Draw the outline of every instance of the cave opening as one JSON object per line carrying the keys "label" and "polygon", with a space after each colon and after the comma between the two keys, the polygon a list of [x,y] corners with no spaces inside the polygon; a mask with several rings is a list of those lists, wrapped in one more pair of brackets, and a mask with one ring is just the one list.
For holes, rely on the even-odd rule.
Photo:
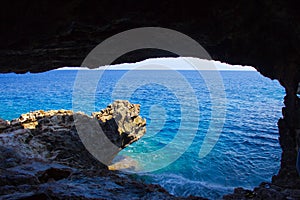
{"label": "cave opening", "polygon": [[[233,188],[241,186],[250,189],[265,181],[271,181],[271,177],[276,174],[279,169],[281,151],[278,141],[278,130],[275,122],[281,117],[282,98],[284,91],[278,82],[262,76],[256,71],[242,71],[246,67],[229,66],[216,62],[222,70],[218,71],[222,78],[227,100],[225,124],[219,140],[213,150],[205,158],[200,159],[198,155],[212,116],[211,111],[212,104],[207,86],[200,74],[185,68],[185,62],[180,58],[162,58],[146,60],[138,64],[155,66],[162,62],[165,66],[172,66],[177,65],[176,71],[190,84],[198,102],[200,117],[195,136],[189,148],[182,152],[182,156],[166,167],[156,170],[152,173],[141,174],[136,178],[147,183],[157,183],[166,188],[170,193],[180,196],[196,195],[212,198],[218,198],[233,191]],[[95,97],[95,110],[102,108],[117,98],[121,98],[121,91],[127,90],[133,92],[129,97],[130,102],[141,104],[141,113],[148,121],[148,129],[149,135],[125,149],[121,154],[130,157],[138,164],[150,165],[154,160],[147,160],[145,155],[164,147],[177,136],[173,134],[181,127],[181,114],[180,106],[190,106],[189,92],[180,88],[185,102],[180,102],[169,86],[157,83],[158,78],[177,86],[180,82],[167,72],[158,68],[139,70],[135,70],[131,68],[134,64],[113,65],[106,68],[100,80]],[[4,91],[1,101],[1,118],[10,119],[15,118],[22,113],[39,109],[47,110],[52,109],[72,109],[72,90],[77,71],[64,69],[35,74],[28,73],[23,75],[13,74],[1,74],[2,81],[1,90]],[[198,113],[190,110],[191,120],[183,128],[184,134],[188,134],[193,126],[193,116]],[[147,78],[155,81],[140,85],[140,87],[129,89],[134,80],[142,84]],[[168,154],[159,159],[168,160]],[[116,96],[110,95],[116,89]],[[128,93],[123,93],[128,99]],[[93,110],[83,110],[88,113]],[[179,142],[174,145],[180,146]],[[8,87],[12,89],[6,91]],[[35,87],[39,85],[44,87]]]}
{"label": "cave opening", "polygon": [[[0,52],[2,59],[0,59],[0,71],[7,73],[43,72],[54,69],[60,66],[79,66],[87,53],[98,44],[110,36],[135,27],[167,27],[184,33],[192,37],[207,49],[212,55],[213,59],[229,63],[255,66],[258,71],[266,77],[278,80],[285,90],[282,96],[284,103],[281,114],[278,118],[279,141],[282,151],[280,169],[279,173],[273,177],[272,182],[262,184],[252,191],[236,190],[234,195],[226,199],[300,199],[300,181],[295,166],[297,158],[297,152],[300,142],[300,96],[298,91],[300,79],[299,56],[299,4],[295,1],[273,1],[231,2],[217,1],[213,3],[207,1],[200,6],[191,3],[170,1],[146,3],[112,2],[75,0],[75,1],[60,3],[49,1],[31,4],[26,1],[22,3],[11,1],[1,4],[1,35]],[[64,104],[72,108],[72,101],[60,101],[66,97],[70,98],[71,87],[67,87],[61,94],[50,89],[54,87],[64,88],[66,85],[47,81],[47,75],[40,78],[31,74],[9,77],[17,82],[12,84],[6,81],[2,78],[1,93],[0,98],[5,99],[4,94],[9,94],[3,104],[9,111],[3,110],[2,118],[11,119],[22,113],[36,109],[33,99],[46,109],[57,108]],[[128,59],[120,60],[116,63],[140,61],[148,57],[144,55],[132,56]],[[28,85],[35,94],[42,96],[35,99],[31,97],[23,103],[16,103],[27,97],[30,93],[26,93]],[[34,194],[31,198],[46,198],[55,194],[44,190],[45,194]],[[57,76],[52,79],[62,79],[69,83],[71,76]],[[159,106],[151,109],[154,114],[163,108]],[[2,194],[7,194],[7,186],[0,187]],[[0,160],[11,151],[2,151]],[[38,79],[45,84],[30,84]],[[57,102],[49,101],[53,97],[57,97]],[[6,122],[1,121],[0,128],[5,126]],[[134,193],[125,197],[134,198]],[[21,194],[17,197],[30,198]],[[155,194],[151,193],[150,197],[156,198]],[[13,161],[19,159],[14,157],[9,163]],[[12,114],[11,109],[19,114]],[[153,192],[153,187],[146,190]],[[78,190],[72,197],[78,195]],[[167,90],[163,86],[160,90]],[[138,89],[137,93],[144,93]],[[162,57],[170,52],[165,52]],[[19,97],[15,92],[20,92]],[[30,181],[35,181],[26,176]],[[21,85],[25,78],[25,84]],[[97,187],[93,189],[99,191]]]}

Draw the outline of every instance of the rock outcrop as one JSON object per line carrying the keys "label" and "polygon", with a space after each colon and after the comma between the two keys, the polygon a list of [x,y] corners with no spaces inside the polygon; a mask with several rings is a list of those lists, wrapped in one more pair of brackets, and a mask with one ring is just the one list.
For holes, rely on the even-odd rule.
{"label": "rock outcrop", "polygon": [[108,170],[107,166],[95,159],[86,149],[82,143],[77,132],[74,119],[76,115],[83,116],[91,120],[97,121],[109,139],[121,150],[144,135],[146,130],[146,121],[139,116],[139,105],[120,100],[114,102],[105,109],[97,113],[93,113],[94,118],[81,113],[76,113],[66,110],[36,111],[21,115],[19,118],[11,121],[0,120],[0,199],[7,199],[79,199],[114,198],[119,199],[123,198],[127,199],[131,198],[158,199],[175,198],[157,185],[148,185],[136,182],[125,175],[121,176]]}
{"label": "rock outcrop", "polygon": [[[146,130],[146,120],[139,116],[140,110],[140,104],[132,104],[127,101],[116,101],[105,109],[99,112],[92,113],[92,116],[98,120],[102,129],[106,134],[109,139],[117,146],[121,148],[124,148],[130,144],[136,141],[144,135]],[[119,134],[116,138],[114,132],[118,132]]]}
{"label": "rock outcrop", "polygon": [[[0,123],[1,127],[0,141],[0,145],[8,148],[12,148],[24,158],[33,159],[39,159],[67,165],[72,167],[81,168],[104,168],[103,164],[108,164],[118,152],[130,144],[136,141],[144,135],[146,131],[146,121],[139,114],[139,105],[130,103],[126,101],[119,100],[114,102],[105,109],[99,112],[91,114],[95,117],[88,116],[82,113],[73,113],[73,111],[66,110],[36,111],[21,115],[20,117],[9,122],[2,120]],[[108,139],[107,141],[112,143],[115,147],[107,163],[99,163],[86,149],[82,142],[76,126],[81,125],[79,120],[84,118],[86,120],[84,126],[85,135],[89,136],[95,130],[88,128],[92,124],[97,124],[102,128],[103,132]],[[107,144],[99,144],[104,146]],[[76,120],[79,121],[76,125]],[[101,149],[102,146],[97,147]]]}
{"label": "rock outcrop", "polygon": [[[13,200],[36,199],[40,200],[63,199],[77,199],[84,200],[107,199],[187,199],[189,198],[179,198],[171,195],[161,187],[157,185],[149,185],[138,182],[126,175],[104,169],[81,169],[62,164],[60,164],[38,160],[31,161],[19,154],[11,148],[0,146],[1,153],[0,156],[0,199],[5,200]],[[193,198],[197,200],[202,198]]]}
{"label": "rock outcrop", "polygon": [[0,199],[6,200],[37,199],[41,200],[60,199],[147,199],[204,199],[195,197],[181,198],[172,196],[164,189],[157,185],[140,183],[136,181],[125,174],[109,171],[107,166],[95,159],[86,149],[81,141],[76,128],[76,120],[83,118],[96,122],[102,127],[104,132],[111,142],[121,150],[144,135],[146,130],[146,121],[139,116],[140,106],[136,104],[132,104],[127,101],[118,100],[114,102],[105,109],[99,112],[93,113],[93,117],[80,113],[76,113],[66,110],[36,111],[21,115],[19,118],[11,121],[0,120]]}
{"label": "rock outcrop", "polygon": [[280,186],[276,184],[264,182],[259,185],[259,186],[254,188],[253,190],[249,190],[241,188],[235,188],[234,192],[235,193],[226,195],[222,198],[225,200],[260,200],[264,199],[269,200],[279,200],[288,199],[295,200],[300,199],[300,188],[295,185],[300,183],[297,180],[294,187]]}

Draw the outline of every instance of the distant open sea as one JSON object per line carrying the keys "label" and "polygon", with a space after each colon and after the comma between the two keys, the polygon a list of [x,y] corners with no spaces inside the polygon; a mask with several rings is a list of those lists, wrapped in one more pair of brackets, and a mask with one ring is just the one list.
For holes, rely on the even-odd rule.
{"label": "distant open sea", "polygon": [[[193,90],[199,105],[199,116],[193,116],[196,114],[191,110],[189,118],[190,125],[181,128],[187,136],[195,130],[195,136],[185,152],[175,161],[163,168],[155,171],[130,173],[134,177],[147,183],[154,183],[159,184],[165,188],[171,193],[179,196],[198,195],[214,199],[221,198],[224,194],[232,192],[235,187],[253,188],[263,181],[271,181],[271,177],[279,171],[281,151],[278,141],[278,133],[277,122],[281,115],[281,109],[283,105],[284,90],[277,81],[273,81],[253,71],[220,71],[223,80],[227,101],[225,123],[219,139],[210,153],[203,158],[199,158],[199,152],[208,129],[212,111],[210,94],[204,81],[197,71],[178,71],[187,81]],[[175,138],[182,120],[182,103],[170,88],[156,83],[143,85],[137,88],[131,83],[130,78],[123,81],[122,91],[133,91],[128,100],[134,103],[141,104],[141,115],[147,119],[147,132],[145,136],[121,152],[122,155],[129,156],[142,166],[161,164],[167,161],[172,152],[168,152],[156,159],[146,160],[145,155],[165,147]],[[0,74],[0,117],[9,120],[19,117],[20,114],[35,110],[66,109],[79,110],[72,105],[72,98],[75,79],[78,71],[74,70],[56,70],[43,73],[33,74]],[[104,108],[114,100],[112,93],[124,75],[131,72],[131,79],[141,83],[147,79],[158,79],[162,78],[172,85],[179,84],[177,79],[172,76],[169,71],[128,71],[106,70],[100,80],[95,95],[95,110],[88,108],[82,110],[88,114]],[[176,91],[184,95],[184,106],[188,106],[191,97],[183,91]],[[194,126],[199,127],[194,130],[189,129]],[[175,145],[185,144],[185,140],[181,142]],[[193,119],[198,117],[200,121]]]}

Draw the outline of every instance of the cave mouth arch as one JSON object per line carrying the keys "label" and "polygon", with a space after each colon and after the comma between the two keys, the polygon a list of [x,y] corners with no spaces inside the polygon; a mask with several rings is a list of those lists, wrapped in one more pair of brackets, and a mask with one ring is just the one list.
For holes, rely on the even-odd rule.
{"label": "cave mouth arch", "polygon": [[[259,134],[254,134],[251,136],[244,136],[248,138],[248,139],[251,138],[252,136],[255,137],[265,138],[263,136],[259,136]],[[273,88],[270,88],[265,90],[269,92],[264,93],[262,94],[267,94],[271,96],[274,94],[275,90],[274,92],[270,92],[270,90],[268,90]],[[239,85],[240,87],[245,86],[249,87],[248,89],[251,89],[250,85],[240,83]],[[243,141],[244,140],[240,138],[240,143],[246,142],[246,145],[244,146],[251,145],[247,143],[247,140]],[[256,80],[259,81],[261,80],[259,79],[265,79],[269,81],[271,81],[271,80],[264,78],[260,77]],[[277,173],[275,172],[273,173],[268,175],[268,179],[273,175]],[[226,181],[229,182],[230,182],[229,177],[228,179],[229,174],[228,176],[227,174],[226,179],[227,177]],[[255,116],[250,116],[255,119],[260,116],[259,115]],[[242,106],[238,109],[243,110],[241,109],[246,109],[246,108]],[[275,156],[271,159],[279,159],[279,158]],[[274,139],[274,136],[269,136],[271,137],[271,141]],[[250,107],[254,105],[249,105],[245,107]],[[212,165],[214,164],[210,163],[210,166],[213,167]],[[255,185],[258,185],[256,184],[252,184],[251,187]],[[235,185],[238,186],[242,186],[239,184]],[[249,186],[244,186],[250,189]],[[257,112],[252,112],[258,114],[260,114]],[[242,156],[242,154],[240,154],[237,156]],[[277,120],[277,116],[279,118],[277,115],[275,120]],[[256,72],[254,73],[258,74],[258,72]],[[242,76],[240,81],[242,81]],[[279,110],[279,106],[278,108],[277,112]],[[246,90],[249,94],[249,90],[248,91]],[[251,130],[250,130],[247,131],[251,132]],[[276,133],[278,132],[275,129]],[[279,163],[279,160],[276,161]],[[27,76],[29,75],[31,74],[27,74]],[[242,93],[244,92],[238,91]],[[273,126],[273,130],[274,132],[274,128]],[[245,178],[244,176],[244,180],[246,180]],[[243,126],[242,124],[239,125]],[[175,57],[174,60],[176,60]],[[37,74],[36,74],[37,76],[39,75]],[[243,89],[241,88],[240,88],[241,90]],[[278,101],[281,102],[281,100]],[[256,107],[254,108],[259,108],[257,107]],[[233,108],[232,108],[233,110],[235,109]],[[244,118],[242,117],[241,117],[239,118]],[[270,139],[270,138],[268,138],[266,139]],[[245,148],[243,149],[248,149],[246,148]],[[266,181],[266,179],[263,180]],[[246,75],[245,77],[247,77]],[[264,85],[263,83],[262,85]],[[204,105],[203,107],[205,107]],[[248,114],[250,114],[249,112]],[[240,121],[242,121],[241,119]],[[249,128],[251,129],[251,127]],[[245,123],[246,125],[246,122]]]}
{"label": "cave mouth arch", "polygon": [[220,60],[228,63],[254,66],[263,75],[272,79],[278,79],[286,91],[285,104],[283,110],[283,117],[278,122],[280,137],[280,143],[283,150],[280,173],[272,180],[276,185],[275,190],[279,187],[283,190],[293,188],[299,188],[300,183],[295,167],[297,148],[296,138],[299,138],[300,121],[299,116],[300,111],[299,98],[296,93],[296,87],[300,81],[299,38],[299,4],[295,1],[268,1],[230,2],[218,1],[214,3],[206,1],[200,6],[180,1],[165,1],[160,4],[155,2],[113,3],[92,0],[88,1],[76,0],[77,1],[56,3],[49,1],[31,4],[27,2],[17,3],[9,0],[1,5],[1,30],[0,45],[1,51],[0,72],[14,72],[19,73],[48,71],[63,66],[79,66],[82,61],[82,55],[88,52],[97,44],[109,36],[134,27],[155,26],[162,26],[181,31],[193,37],[211,53],[214,60]]}

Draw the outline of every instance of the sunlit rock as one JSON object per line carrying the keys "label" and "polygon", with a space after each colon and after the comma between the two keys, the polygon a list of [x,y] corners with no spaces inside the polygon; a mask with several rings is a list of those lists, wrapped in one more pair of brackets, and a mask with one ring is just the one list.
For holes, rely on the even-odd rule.
{"label": "sunlit rock", "polygon": [[[104,132],[108,132],[107,136],[113,143],[119,147],[124,148],[144,135],[146,131],[146,120],[139,116],[140,110],[140,105],[136,104],[132,104],[128,101],[121,100],[117,100],[110,105],[105,109],[101,110],[100,112],[96,112],[92,113],[92,116],[99,120],[100,125]],[[119,134],[109,134],[112,129]]]}
{"label": "sunlit rock", "polygon": [[[86,135],[93,134],[94,128],[91,123],[95,121],[104,133],[103,137],[107,137],[109,142],[116,146],[116,150],[110,154],[104,153],[108,156],[106,165],[111,161],[118,152],[130,144],[139,139],[146,133],[146,121],[139,116],[139,105],[133,104],[127,101],[118,100],[114,102],[105,109],[99,112],[93,113],[93,116],[88,116],[83,113],[77,113],[67,110],[57,110],[43,111],[41,110],[23,114],[17,119],[15,119],[10,122],[3,120],[0,121],[0,129],[2,133],[0,136],[0,145],[5,147],[12,148],[23,157],[30,159],[40,159],[48,162],[49,161],[67,165],[78,168],[105,168],[107,167],[92,156],[83,144],[77,132],[81,127],[76,126],[74,118],[83,120],[86,119],[86,123],[83,130]],[[103,148],[107,145],[103,143],[96,143],[98,149],[109,152],[111,150]]]}

